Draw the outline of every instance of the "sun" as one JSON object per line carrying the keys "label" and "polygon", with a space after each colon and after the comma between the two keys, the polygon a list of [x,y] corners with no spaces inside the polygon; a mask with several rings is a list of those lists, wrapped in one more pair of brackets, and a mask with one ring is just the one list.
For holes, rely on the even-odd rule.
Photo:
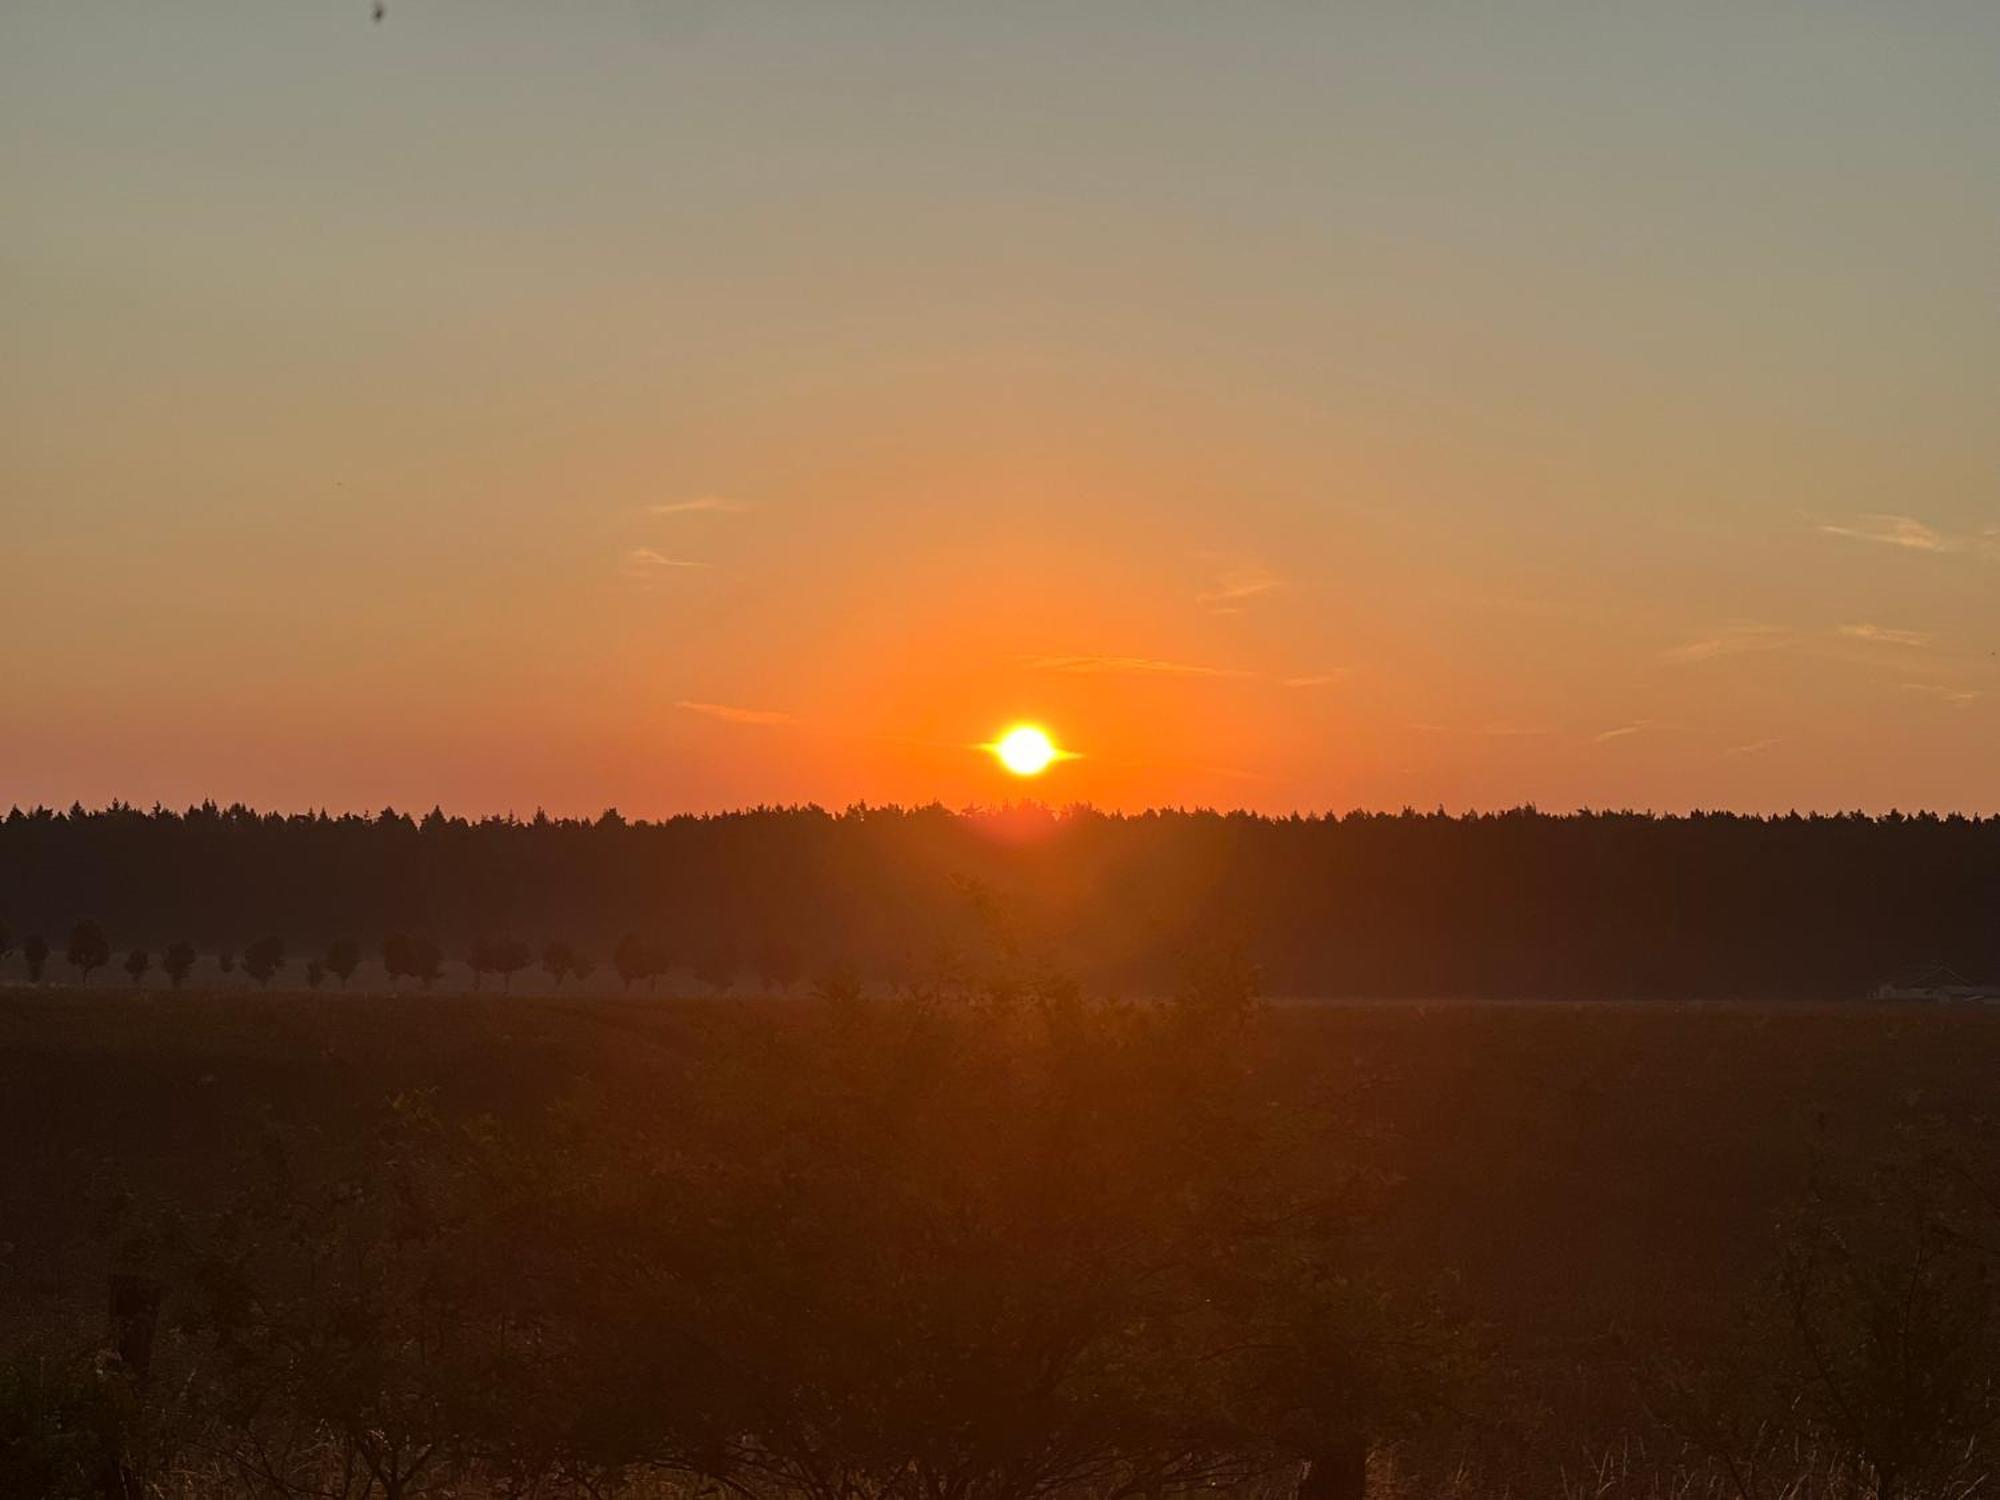
{"label": "sun", "polygon": [[1062,756],[1048,733],[1035,725],[1019,725],[1008,730],[989,747],[1007,770],[1019,776],[1030,777],[1041,773]]}

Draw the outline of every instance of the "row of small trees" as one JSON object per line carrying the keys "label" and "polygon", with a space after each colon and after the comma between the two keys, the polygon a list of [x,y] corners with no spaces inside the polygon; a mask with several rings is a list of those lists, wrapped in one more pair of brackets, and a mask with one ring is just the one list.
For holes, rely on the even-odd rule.
{"label": "row of small trees", "polygon": [[[86,984],[93,972],[112,963],[112,946],[99,924],[86,919],[72,927],[62,956]],[[162,950],[157,964],[177,989],[197,963],[198,952],[190,942],[176,941]],[[266,983],[283,965],[282,942],[273,950],[261,941],[245,951],[244,971]],[[21,940],[20,949],[30,981],[40,982],[52,953],[48,939],[40,933],[30,933]],[[134,983],[141,983],[155,964],[150,951],[136,948],[128,952],[119,965]],[[15,949],[11,930],[0,922],[0,961],[10,956]],[[224,972],[233,972],[237,956],[232,952],[225,956]]]}
{"label": "row of small trees", "polygon": [[[489,973],[510,989],[515,975],[537,963],[559,989],[568,981],[584,982],[597,972],[597,961],[571,941],[552,937],[537,953],[526,940],[509,934],[472,940],[462,955],[478,989]],[[175,941],[155,954],[135,946],[118,959],[100,923],[85,918],[71,928],[61,956],[84,984],[94,972],[116,964],[136,986],[157,966],[177,990],[194,970],[200,955],[191,941]],[[428,991],[441,976],[448,956],[437,941],[424,933],[393,932],[382,940],[379,957],[391,982],[414,981]],[[614,947],[610,964],[625,991],[642,982],[650,989],[675,966],[666,946],[629,932]],[[285,939],[271,934],[237,949],[226,947],[215,952],[216,963],[224,975],[242,974],[266,988],[289,964]],[[330,977],[346,987],[363,962],[363,946],[353,937],[340,937],[305,958],[300,971],[308,988],[317,989]],[[753,968],[766,990],[789,990],[804,974],[797,947],[776,939],[757,947]],[[687,967],[695,979],[718,991],[730,989],[743,966],[739,951],[731,941],[717,940],[692,957]],[[47,937],[33,932],[21,940],[20,949],[30,981],[40,982],[53,951]],[[0,961],[15,951],[12,932],[0,922]]]}

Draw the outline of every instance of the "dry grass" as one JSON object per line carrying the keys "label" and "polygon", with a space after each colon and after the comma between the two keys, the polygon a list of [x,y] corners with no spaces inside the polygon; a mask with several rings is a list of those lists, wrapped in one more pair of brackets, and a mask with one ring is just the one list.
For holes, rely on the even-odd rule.
{"label": "dry grass", "polygon": [[[1377,1228],[1401,1264],[1442,1279],[1495,1358],[1488,1419],[1500,1430],[1474,1466],[1439,1454],[1378,1454],[1374,1487],[1380,1495],[1543,1495],[1566,1500],[1865,1500],[1865,1486],[1814,1451],[1770,1449],[1750,1474],[1664,1437],[1638,1395],[1660,1368],[1699,1366],[1771,1260],[1781,1210],[1798,1194],[1813,1155],[1862,1163],[1906,1129],[1946,1130],[1986,1162],[2000,1162],[1992,1080],[2000,1075],[2000,1012],[1812,1005],[1408,1004],[1277,1007],[1269,1017],[1271,1098],[1328,1098],[1342,1123],[1322,1147],[1329,1163],[1364,1162],[1394,1181]],[[766,1002],[568,1000],[276,993],[128,993],[0,992],[0,1290],[0,1325],[86,1336],[99,1324],[107,1251],[92,1232],[102,1202],[121,1189],[198,1203],[221,1191],[226,1162],[267,1123],[338,1138],[395,1094],[430,1089],[444,1111],[528,1118],[580,1085],[633,1110],[654,1107],[691,1050]],[[1988,1480],[1971,1455],[1946,1500],[1983,1495]],[[1606,1446],[1604,1433],[1646,1433]]]}

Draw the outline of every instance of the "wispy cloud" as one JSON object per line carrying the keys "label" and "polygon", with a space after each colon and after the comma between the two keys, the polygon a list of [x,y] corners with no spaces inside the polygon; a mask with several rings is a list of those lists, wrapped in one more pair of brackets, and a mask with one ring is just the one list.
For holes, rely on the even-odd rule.
{"label": "wispy cloud", "polygon": [[793,722],[793,716],[783,712],[680,699],[675,706],[683,710],[730,723],[753,725],[775,725]]}
{"label": "wispy cloud", "polygon": [[633,548],[625,554],[621,570],[627,577],[646,577],[664,570],[703,569],[711,566],[704,562],[667,556],[650,547]]}
{"label": "wispy cloud", "polygon": [[1243,671],[1146,657],[1084,654],[1080,655],[1041,655],[1022,658],[1022,664],[1032,669],[1074,675],[1097,675],[1112,674],[1174,676],[1206,678],[1239,678],[1253,675]]}
{"label": "wispy cloud", "polygon": [[1934,638],[1928,633],[1914,630],[1885,627],[1869,623],[1859,623],[1838,626],[1837,634],[1844,637],[1872,642],[1910,647],[1921,647],[1929,645]]}
{"label": "wispy cloud", "polygon": [[1286,587],[1286,581],[1262,566],[1251,564],[1239,564],[1223,568],[1216,576],[1212,586],[1196,595],[1196,602],[1204,608],[1219,613],[1235,613],[1248,601]]}
{"label": "wispy cloud", "polygon": [[1288,677],[1281,680],[1281,686],[1292,689],[1310,689],[1329,685],[1339,681],[1348,675],[1348,669],[1342,668],[1330,671],[1312,674]]}
{"label": "wispy cloud", "polygon": [[1660,660],[1673,664],[1689,664],[1735,655],[1784,649],[1793,643],[1793,633],[1786,627],[1750,622],[1732,622],[1711,635],[1687,642],[1660,652]]}
{"label": "wispy cloud", "polygon": [[1777,737],[1761,739],[1725,748],[1720,752],[1721,758],[1732,758],[1760,754],[1775,746],[1781,742]]}
{"label": "wispy cloud", "polygon": [[1909,516],[1871,512],[1844,524],[1828,522],[1819,523],[1817,529],[1824,534],[1872,542],[1911,550],[1933,552],[1952,550],[1945,536],[1929,525]]}
{"label": "wispy cloud", "polygon": [[1602,744],[1641,733],[1652,725],[1652,720],[1645,720],[1609,729],[1592,736],[1592,743]]}
{"label": "wispy cloud", "polygon": [[649,513],[660,516],[698,513],[741,514],[755,509],[754,503],[748,501],[719,495],[706,495],[682,500],[652,504],[644,507]]}
{"label": "wispy cloud", "polygon": [[1979,690],[1952,687],[1946,684],[1915,682],[1906,682],[1900,685],[1906,690],[1932,696],[1955,707],[1965,707],[1981,698],[1983,693]]}
{"label": "wispy cloud", "polygon": [[1968,553],[2000,562],[2000,528],[1988,527],[1973,533],[1954,533],[1942,531],[1914,517],[1887,513],[1869,513],[1845,522],[1819,522],[1815,528],[1824,534],[1926,553]]}

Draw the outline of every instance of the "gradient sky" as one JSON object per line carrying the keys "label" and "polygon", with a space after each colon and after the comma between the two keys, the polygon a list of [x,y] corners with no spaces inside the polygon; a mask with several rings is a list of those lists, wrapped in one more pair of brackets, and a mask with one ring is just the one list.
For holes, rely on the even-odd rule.
{"label": "gradient sky", "polygon": [[0,502],[7,679],[0,701],[0,802],[241,799],[265,805],[657,813],[789,800],[990,802],[1020,792],[973,745],[1028,717],[1081,753],[1032,786],[1048,800],[1319,809],[1359,806],[2000,807],[2000,5],[1918,4],[916,3],[392,0],[380,25],[363,0],[12,0],[0,12]]}

